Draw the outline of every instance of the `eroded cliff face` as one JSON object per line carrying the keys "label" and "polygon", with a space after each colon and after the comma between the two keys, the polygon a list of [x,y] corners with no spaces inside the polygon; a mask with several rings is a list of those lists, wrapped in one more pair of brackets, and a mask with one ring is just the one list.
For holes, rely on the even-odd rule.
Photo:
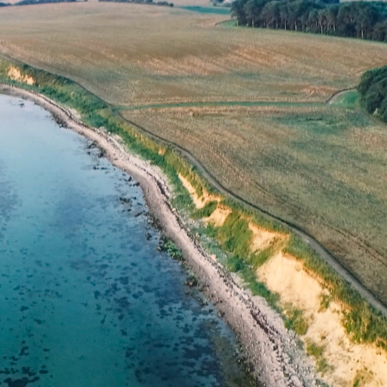
{"label": "eroded cliff face", "polygon": [[23,75],[19,69],[11,65],[8,70],[8,72],[7,74],[10,79],[19,82],[24,83],[31,86],[35,84],[35,81],[31,76],[27,75]]}
{"label": "eroded cliff face", "polygon": [[339,301],[330,299],[329,291],[323,281],[312,272],[306,270],[302,262],[289,255],[279,252],[258,269],[257,274],[259,279],[266,284],[270,290],[279,294],[285,313],[289,307],[302,311],[306,326],[306,333],[300,336],[309,354],[315,357],[317,371],[321,373],[326,381],[335,386],[387,386],[387,353],[375,345],[354,343],[347,334],[342,323],[343,316],[349,307]]}
{"label": "eroded cliff face", "polygon": [[[378,346],[380,338],[370,344],[355,342],[344,326],[345,315],[350,311],[350,307],[341,300],[333,295],[331,285],[327,284],[321,276],[306,267],[303,260],[286,252],[286,248],[290,235],[285,232],[274,231],[257,223],[256,219],[240,213],[239,217],[249,226],[246,230],[248,234],[246,250],[250,258],[245,257],[251,262],[251,256],[258,257],[253,264],[257,280],[262,283],[273,293],[279,296],[277,304],[282,311],[285,324],[296,331],[303,343],[308,354],[314,358],[316,370],[325,381],[333,386],[348,387],[357,386],[378,387],[387,386],[387,352]],[[186,177],[179,175],[181,182],[189,193],[196,208],[201,209],[210,204],[216,202],[210,215],[202,218],[203,223],[220,229],[226,224],[228,217],[235,216],[236,210],[222,203],[223,199],[219,196],[211,194],[204,189],[199,193]]]}

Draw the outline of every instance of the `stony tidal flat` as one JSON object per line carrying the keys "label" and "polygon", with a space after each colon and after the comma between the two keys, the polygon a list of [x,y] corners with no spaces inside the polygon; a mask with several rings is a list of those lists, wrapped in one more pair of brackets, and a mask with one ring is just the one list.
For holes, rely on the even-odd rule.
{"label": "stony tidal flat", "polygon": [[11,387],[106,387],[154,387],[239,386],[249,379],[235,359],[236,341],[232,332],[198,291],[186,286],[187,272],[165,253],[157,250],[161,234],[151,225],[141,190],[132,178],[112,166],[89,141],[70,131],[59,127],[47,112],[30,102],[0,94],[0,386]]}

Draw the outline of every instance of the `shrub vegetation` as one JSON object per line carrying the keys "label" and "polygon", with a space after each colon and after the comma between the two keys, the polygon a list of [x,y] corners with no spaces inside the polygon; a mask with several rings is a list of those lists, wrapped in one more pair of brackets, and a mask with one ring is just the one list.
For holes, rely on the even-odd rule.
{"label": "shrub vegetation", "polygon": [[366,110],[371,114],[374,114],[381,118],[383,121],[387,122],[387,66],[383,66],[385,67],[378,68],[368,71],[363,74],[360,82],[357,89],[361,96],[361,101]]}

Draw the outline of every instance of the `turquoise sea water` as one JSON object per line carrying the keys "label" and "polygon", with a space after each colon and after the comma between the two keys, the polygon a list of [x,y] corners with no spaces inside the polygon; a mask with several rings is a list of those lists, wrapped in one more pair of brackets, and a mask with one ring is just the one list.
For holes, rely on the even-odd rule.
{"label": "turquoise sea water", "polygon": [[160,234],[150,226],[141,189],[125,174],[110,165],[88,141],[68,130],[59,128],[47,112],[30,102],[0,94],[0,386],[17,387],[33,386],[38,387],[136,387],[247,386],[249,378],[240,368],[234,357],[236,346],[234,335],[209,304],[204,306],[198,300],[201,295],[185,286],[186,272],[166,254],[157,251]]}

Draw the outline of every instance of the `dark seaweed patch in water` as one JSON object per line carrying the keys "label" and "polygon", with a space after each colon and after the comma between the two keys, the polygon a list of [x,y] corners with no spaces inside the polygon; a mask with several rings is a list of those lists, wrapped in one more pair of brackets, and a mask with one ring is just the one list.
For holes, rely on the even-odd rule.
{"label": "dark seaweed patch in water", "polygon": [[21,352],[20,350],[19,356],[27,356],[29,355],[28,350],[29,347],[28,346],[24,346],[23,348],[22,346]]}
{"label": "dark seaweed patch in water", "polygon": [[10,378],[5,379],[4,382],[9,385],[7,386],[10,387],[25,387],[29,384],[34,383],[40,380],[40,377],[36,377],[38,376],[35,377],[31,379],[25,377],[21,379],[17,379],[13,380]]}

